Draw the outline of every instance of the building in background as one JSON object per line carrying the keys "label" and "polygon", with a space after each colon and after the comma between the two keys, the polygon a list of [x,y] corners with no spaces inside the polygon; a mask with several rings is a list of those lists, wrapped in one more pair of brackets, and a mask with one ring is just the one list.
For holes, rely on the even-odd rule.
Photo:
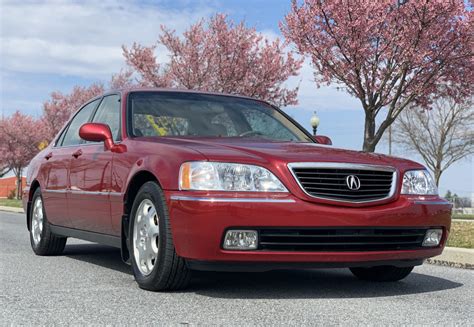
{"label": "building in background", "polygon": [[[0,178],[0,198],[14,198],[16,194],[16,192],[17,180],[15,176],[10,176],[12,177],[8,177]],[[22,177],[22,189],[26,184],[26,177]]]}

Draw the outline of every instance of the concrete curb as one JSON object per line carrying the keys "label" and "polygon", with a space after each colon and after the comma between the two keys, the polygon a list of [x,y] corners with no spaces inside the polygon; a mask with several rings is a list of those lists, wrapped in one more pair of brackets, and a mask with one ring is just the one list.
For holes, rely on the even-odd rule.
{"label": "concrete curb", "polygon": [[451,247],[446,247],[441,255],[428,259],[427,258],[427,263],[447,266],[468,269],[474,269],[474,249],[470,249]]}
{"label": "concrete curb", "polygon": [[10,207],[6,206],[0,206],[0,211],[12,212],[17,213],[24,213],[24,212],[23,208]]}

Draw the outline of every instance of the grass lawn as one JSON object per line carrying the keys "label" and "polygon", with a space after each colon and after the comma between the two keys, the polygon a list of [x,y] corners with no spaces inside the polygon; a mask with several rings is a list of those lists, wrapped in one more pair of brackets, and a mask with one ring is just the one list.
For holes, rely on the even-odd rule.
{"label": "grass lawn", "polygon": [[452,221],[451,229],[447,244],[447,246],[455,247],[470,248],[474,248],[474,222],[466,222]]}
{"label": "grass lawn", "polygon": [[0,206],[6,206],[13,207],[22,208],[22,204],[21,200],[11,199],[7,199],[4,198],[0,199]]}
{"label": "grass lawn", "polygon": [[452,218],[455,219],[465,219],[474,220],[474,214],[468,215],[470,214],[454,214]]}

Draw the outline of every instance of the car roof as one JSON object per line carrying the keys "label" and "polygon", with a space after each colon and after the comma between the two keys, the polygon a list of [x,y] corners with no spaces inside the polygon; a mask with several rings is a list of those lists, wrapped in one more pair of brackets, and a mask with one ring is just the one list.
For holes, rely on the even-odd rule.
{"label": "car roof", "polygon": [[235,94],[223,93],[217,92],[213,92],[198,90],[194,90],[178,88],[163,88],[141,87],[132,87],[128,88],[123,88],[113,89],[106,92],[104,94],[112,93],[117,92],[127,93],[134,92],[178,92],[182,93],[201,94],[212,95],[232,97],[255,100],[261,102],[268,103],[266,101],[252,97]]}

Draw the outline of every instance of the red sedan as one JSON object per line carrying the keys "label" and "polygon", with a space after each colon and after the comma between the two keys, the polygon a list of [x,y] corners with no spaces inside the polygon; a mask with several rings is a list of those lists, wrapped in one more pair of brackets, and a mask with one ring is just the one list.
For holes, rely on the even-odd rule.
{"label": "red sedan", "polygon": [[440,197],[430,175],[423,166],[412,161],[376,154],[332,148],[328,138],[312,136],[283,112],[267,103],[255,99],[228,95],[157,89],[135,89],[107,93],[88,102],[71,118],[51,144],[34,158],[29,167],[23,199],[33,251],[39,255],[57,255],[63,251],[68,236],[119,247],[123,260],[131,265],[138,285],[147,290],[173,290],[185,287],[193,270],[240,271],[262,271],[274,269],[327,267],[348,267],[359,279],[394,282],[405,277],[425,259],[441,253],[449,233],[451,216],[451,205]]}

